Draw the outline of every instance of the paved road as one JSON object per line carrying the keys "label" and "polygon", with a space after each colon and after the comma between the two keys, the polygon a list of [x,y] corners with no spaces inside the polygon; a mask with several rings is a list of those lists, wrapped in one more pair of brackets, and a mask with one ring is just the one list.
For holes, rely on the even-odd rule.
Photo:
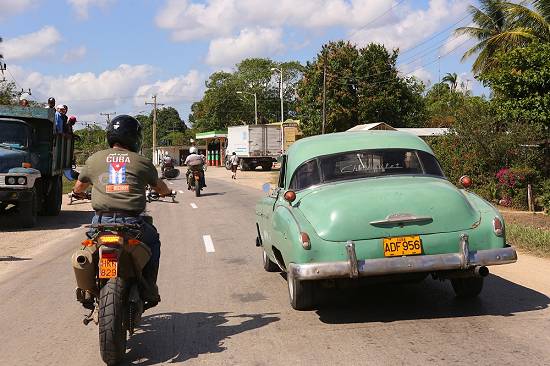
{"label": "paved road", "polygon": [[[455,300],[449,284],[428,280],[419,284],[375,286],[344,290],[325,290],[325,304],[318,311],[296,312],[289,307],[285,281],[282,275],[264,272],[261,266],[260,252],[254,245],[254,203],[262,193],[230,181],[210,178],[206,196],[197,199],[187,191],[179,195],[179,204],[159,202],[149,205],[163,242],[160,274],[161,304],[145,314],[141,328],[128,342],[127,364],[152,365],[171,363],[198,365],[421,365],[429,364],[540,365],[550,364],[550,291],[548,262],[530,257],[489,277],[484,293],[479,300],[463,303]],[[73,299],[74,279],[69,263],[70,255],[84,234],[79,226],[90,218],[84,209],[63,215],[61,222],[43,222],[42,227],[31,233],[1,233],[0,241],[13,240],[12,247],[23,234],[27,240],[43,240],[38,249],[28,251],[27,256],[0,257],[0,365],[100,365],[96,325],[83,326],[81,320],[85,312]],[[183,189],[183,180],[176,180],[171,188]],[[58,236],[45,229],[56,224]]]}

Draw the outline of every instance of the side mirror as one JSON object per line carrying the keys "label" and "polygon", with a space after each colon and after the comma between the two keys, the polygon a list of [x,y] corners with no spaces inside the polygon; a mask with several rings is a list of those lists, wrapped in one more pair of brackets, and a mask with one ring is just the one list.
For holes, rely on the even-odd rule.
{"label": "side mirror", "polygon": [[262,186],[262,191],[265,193],[269,193],[271,189],[271,187],[270,183],[264,183]]}

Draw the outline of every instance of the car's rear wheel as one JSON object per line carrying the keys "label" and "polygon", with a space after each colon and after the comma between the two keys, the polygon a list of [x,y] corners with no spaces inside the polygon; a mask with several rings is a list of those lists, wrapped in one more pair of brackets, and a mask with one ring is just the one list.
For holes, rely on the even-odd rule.
{"label": "car's rear wheel", "polygon": [[262,250],[262,257],[263,267],[265,271],[270,272],[280,272],[280,269],[278,265],[269,259],[269,258],[265,250]]}
{"label": "car's rear wheel", "polygon": [[314,298],[316,281],[304,281],[296,279],[294,277],[287,274],[287,279],[290,302],[293,309],[298,310],[310,310],[315,306]]}
{"label": "car's rear wheel", "polygon": [[455,293],[457,297],[462,298],[473,298],[479,295],[483,289],[484,277],[470,277],[468,278],[461,278],[451,279],[451,283]]}

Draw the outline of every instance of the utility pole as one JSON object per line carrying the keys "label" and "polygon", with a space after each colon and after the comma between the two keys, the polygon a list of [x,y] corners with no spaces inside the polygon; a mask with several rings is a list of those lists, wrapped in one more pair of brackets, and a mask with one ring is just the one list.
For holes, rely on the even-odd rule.
{"label": "utility pole", "polygon": [[[4,76],[4,71],[7,69],[6,64],[7,63],[3,62],[3,56],[4,55],[0,54],[0,73],[1,77],[0,82],[2,82],[6,81],[5,74]],[[3,40],[0,36],[0,42],[1,44]]]}
{"label": "utility pole", "polygon": [[152,137],[153,141],[152,142],[153,164],[158,164],[158,158],[156,153],[157,143],[156,139],[157,117],[157,108],[158,106],[162,106],[165,104],[157,103],[157,95],[152,95],[153,102],[145,102],[145,105],[153,105],[153,114]]}
{"label": "utility pole", "polygon": [[322,134],[326,133],[325,132],[326,116],[326,52],[323,57],[323,96],[322,117]]}
{"label": "utility pole", "polygon": [[107,112],[105,113],[100,113],[101,116],[106,116],[106,120],[107,124],[109,124],[111,120],[111,115],[116,115],[116,112]]}

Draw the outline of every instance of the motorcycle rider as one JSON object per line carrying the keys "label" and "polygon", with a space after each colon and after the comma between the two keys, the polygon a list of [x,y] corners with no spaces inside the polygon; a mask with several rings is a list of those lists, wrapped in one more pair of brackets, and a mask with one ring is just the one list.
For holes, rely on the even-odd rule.
{"label": "motorcycle rider", "polygon": [[[193,172],[191,171],[199,169],[203,171],[201,175],[201,183],[200,181],[202,187],[207,187],[205,182],[204,167],[206,160],[203,154],[198,154],[198,149],[193,145],[189,150],[190,153],[187,157],[184,163],[188,168],[186,175],[186,179],[189,183],[188,177]],[[188,183],[188,188],[188,189],[192,189],[191,188]]]}
{"label": "motorcycle rider", "polygon": [[110,122],[106,130],[107,138],[110,149],[99,151],[88,158],[73,189],[73,193],[76,197],[83,195],[87,188],[92,184],[92,207],[96,211],[91,224],[102,223],[119,223],[136,224],[140,226],[142,231],[142,240],[151,250],[152,254],[150,259],[143,270],[143,276],[149,285],[150,291],[144,296],[148,307],[154,306],[160,302],[160,297],[156,283],[159,268],[160,250],[160,242],[159,235],[155,227],[144,220],[141,215],[145,208],[146,202],[145,190],[148,184],[162,196],[174,194],[159,177],[156,169],[150,160],[140,155],[142,139],[142,125],[134,118],[127,115],[119,115]]}

